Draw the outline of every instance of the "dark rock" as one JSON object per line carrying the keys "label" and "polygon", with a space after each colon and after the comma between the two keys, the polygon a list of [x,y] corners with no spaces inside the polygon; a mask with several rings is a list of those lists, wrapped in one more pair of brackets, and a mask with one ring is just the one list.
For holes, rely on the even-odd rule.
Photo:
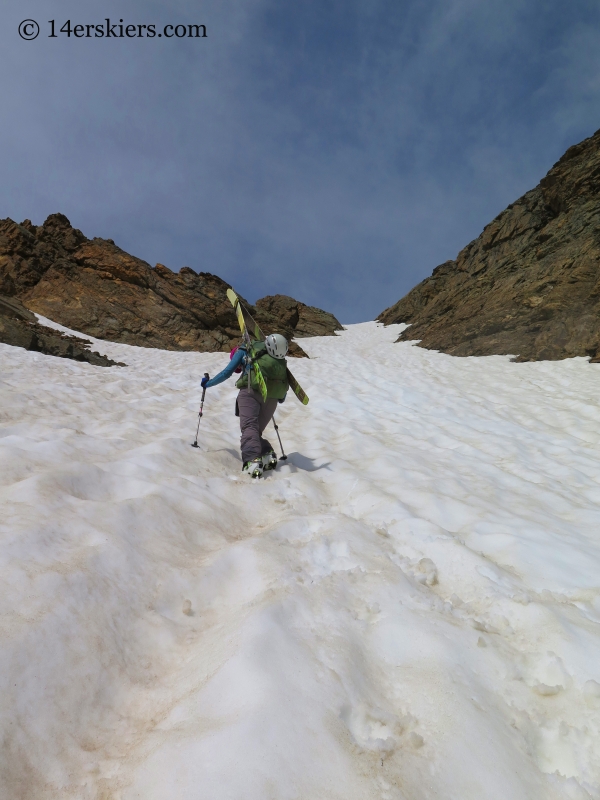
{"label": "dark rock", "polygon": [[[240,334],[236,316],[226,296],[228,284],[217,276],[185,267],[178,273],[161,264],[152,267],[144,261],[128,254],[108,239],[88,239],[61,214],[53,214],[39,227],[27,220],[20,225],[9,219],[0,220],[0,293],[20,299],[27,308],[62,325],[98,338],[130,344],[172,350],[226,351],[239,342]],[[260,300],[256,307],[244,302],[266,333],[279,331],[288,336],[328,335],[341,327],[333,316],[288,298],[277,297]],[[294,344],[290,349],[290,355],[305,355],[299,346]]]}
{"label": "dark rock", "polygon": [[39,324],[35,315],[28,310],[16,299],[0,296],[0,342],[53,356],[72,358],[78,361],[83,361],[99,366],[126,366],[89,349],[91,345],[89,341],[73,336],[69,336],[50,328]]}
{"label": "dark rock", "polygon": [[15,298],[11,298],[0,296],[0,315],[8,318],[21,320],[23,321],[37,323],[37,318],[33,313],[24,307],[22,303]]}
{"label": "dark rock", "polygon": [[293,333],[294,337],[330,336],[343,329],[338,320],[331,314],[320,309],[306,305],[290,297],[282,295],[266,296],[256,302],[257,316],[271,315],[277,322],[280,332],[286,335],[286,331]]}
{"label": "dark rock", "polygon": [[480,236],[461,251],[455,261],[448,261],[434,269],[432,274],[397,303],[382,313],[378,319],[386,324],[412,323],[399,340],[420,340],[420,346],[459,356],[502,354],[514,354],[518,361],[562,359],[575,356],[589,356],[600,362],[600,136],[599,131],[593,136],[570,148],[535,188],[513,203],[485,228]]}

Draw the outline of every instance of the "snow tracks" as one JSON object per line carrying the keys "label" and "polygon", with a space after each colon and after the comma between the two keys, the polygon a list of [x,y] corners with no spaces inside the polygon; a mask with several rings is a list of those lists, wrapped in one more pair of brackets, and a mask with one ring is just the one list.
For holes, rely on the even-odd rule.
{"label": "snow tracks", "polygon": [[312,402],[305,409],[291,396],[276,414],[290,459],[258,483],[241,474],[232,382],[208,391],[197,450],[192,449],[201,374],[223,368],[227,355],[166,352],[102,343],[109,356],[127,363],[128,368],[103,369],[0,346],[0,527],[2,546],[2,793],[11,799],[144,800],[265,800],[426,800],[550,800],[600,797],[600,541],[597,534],[600,517],[600,369],[581,360],[515,365],[503,357],[456,359],[394,341],[402,326],[354,325],[338,337],[301,340],[311,358],[293,365]]}

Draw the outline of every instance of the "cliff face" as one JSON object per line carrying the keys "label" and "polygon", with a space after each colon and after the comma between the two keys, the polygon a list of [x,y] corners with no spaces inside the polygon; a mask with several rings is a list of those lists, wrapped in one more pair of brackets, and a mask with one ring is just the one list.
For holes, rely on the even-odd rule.
{"label": "cliff face", "polygon": [[[173,350],[226,351],[239,342],[240,333],[235,315],[225,293],[229,284],[212,274],[195,272],[186,266],[177,274],[159,263],[154,267],[120,249],[113,241],[96,238],[89,240],[61,214],[53,214],[39,227],[27,220],[20,225],[9,219],[0,221],[0,294],[20,299],[27,308],[65,326],[95,337],[129,344]],[[254,307],[246,303],[265,332],[279,331],[289,339],[296,335],[307,335],[305,326],[296,333],[297,323],[307,317],[306,306],[289,298],[283,298],[289,303],[271,303],[275,298],[265,298],[265,302]],[[332,315],[312,309],[320,315],[320,335],[333,335],[341,326]],[[296,344],[291,347],[290,355],[305,355]],[[298,310],[297,316],[288,314],[290,303]]]}
{"label": "cliff face", "polygon": [[479,237],[462,250],[454,261],[447,261],[397,303],[383,312],[378,319],[386,324],[412,323],[399,340],[420,340],[420,346],[458,356],[508,354],[518,356],[517,360],[556,360],[576,356],[590,356],[593,361],[600,361],[600,136],[599,131],[593,136],[570,148],[535,188],[512,204],[487,226]]}

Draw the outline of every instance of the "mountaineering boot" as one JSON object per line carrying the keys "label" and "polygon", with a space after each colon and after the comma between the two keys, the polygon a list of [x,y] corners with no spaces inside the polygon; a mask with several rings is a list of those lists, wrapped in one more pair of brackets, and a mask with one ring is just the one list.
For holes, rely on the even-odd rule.
{"label": "mountaineering boot", "polygon": [[263,466],[262,457],[259,457],[250,462],[249,466],[249,470],[252,478],[260,478],[263,473]]}
{"label": "mountaineering boot", "polygon": [[267,471],[276,469],[277,463],[277,457],[274,451],[270,451],[262,456],[263,471]]}
{"label": "mountaineering boot", "polygon": [[243,471],[247,471],[251,476],[253,478],[261,478],[263,471],[263,461],[261,456],[257,458],[252,460],[244,463],[243,467]]}

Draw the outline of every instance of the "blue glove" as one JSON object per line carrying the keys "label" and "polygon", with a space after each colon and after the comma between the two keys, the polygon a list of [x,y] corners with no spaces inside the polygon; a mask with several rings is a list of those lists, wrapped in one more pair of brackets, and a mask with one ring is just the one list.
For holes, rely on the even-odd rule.
{"label": "blue glove", "polygon": [[204,388],[205,388],[210,379],[208,376],[206,376],[202,378],[201,383],[201,387]]}

